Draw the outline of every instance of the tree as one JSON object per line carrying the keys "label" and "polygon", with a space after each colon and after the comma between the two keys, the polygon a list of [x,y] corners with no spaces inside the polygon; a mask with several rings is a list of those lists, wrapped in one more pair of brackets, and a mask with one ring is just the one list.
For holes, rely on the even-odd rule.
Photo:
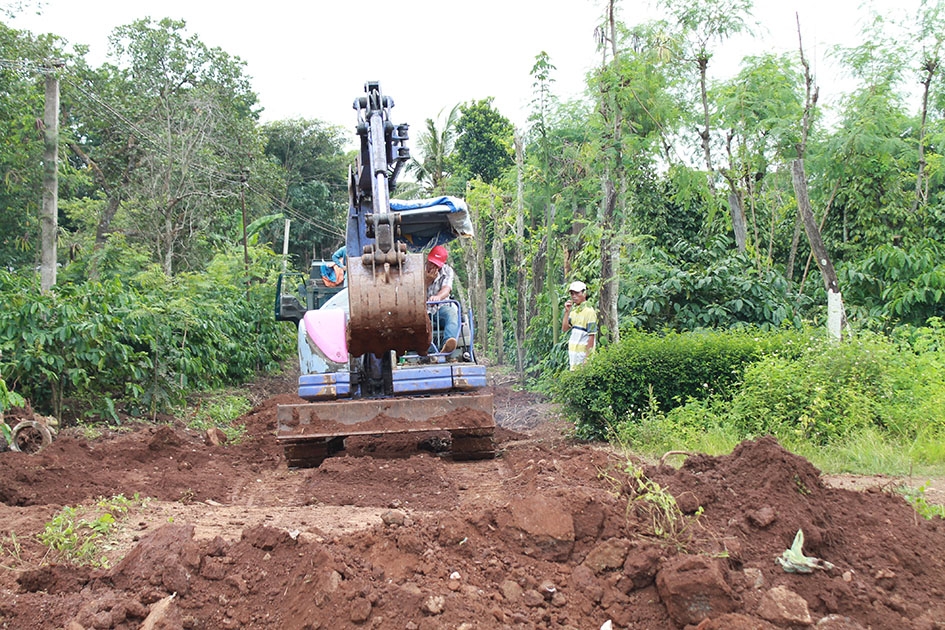
{"label": "tree", "polygon": [[854,258],[884,243],[922,238],[924,230],[913,212],[915,174],[918,154],[913,147],[920,122],[908,115],[901,90],[904,73],[912,57],[884,17],[877,15],[865,28],[863,45],[838,49],[840,59],[861,83],[844,99],[838,131],[829,139],[826,150],[830,158],[824,168],[827,177],[838,182],[834,208],[824,225],[824,233],[840,260]]}
{"label": "tree", "polygon": [[812,121],[812,115],[818,99],[819,90],[815,85],[803,49],[800,33],[800,25],[798,20],[798,34],[801,62],[805,72],[805,98],[803,114],[800,126],[801,130],[796,149],[797,157],[792,163],[792,180],[798,207],[798,211],[811,247],[812,254],[821,272],[828,299],[828,331],[839,339],[843,323],[843,309],[837,274],[823,241],[820,229],[815,220],[809,199],[807,178],[804,161],[807,150],[807,144]]}
{"label": "tree", "polygon": [[[601,179],[601,203],[598,215],[601,238],[600,243],[600,321],[602,329],[607,329],[615,342],[619,340],[619,326],[617,304],[617,297],[619,290],[619,248],[616,242],[616,220],[618,200],[618,193],[625,190],[623,151],[623,116],[619,105],[615,80],[620,74],[620,64],[616,12],[616,0],[608,0],[603,23],[597,30],[599,45],[602,55],[601,67],[598,72],[597,83],[598,90],[597,113],[602,123],[600,146],[603,168]],[[608,45],[610,53],[609,62],[607,58]],[[598,339],[603,335],[599,332]]]}
{"label": "tree", "polygon": [[[550,111],[555,101],[551,91],[552,73],[555,68],[546,52],[540,52],[531,71],[535,93],[533,101],[533,111],[529,118],[532,125],[531,132],[534,136],[537,145],[538,167],[535,171],[539,186],[539,197],[544,216],[545,261],[541,268],[546,270],[544,278],[535,277],[535,287],[544,287],[551,310],[551,323],[557,322],[559,318],[559,301],[555,298],[561,286],[555,274],[549,271],[558,266],[557,255],[557,247],[552,245],[554,237],[555,206],[552,200],[551,150],[549,137]],[[560,331],[558,326],[551,325],[553,342],[557,343]]]}
{"label": "tree", "polygon": [[746,246],[754,253],[760,272],[764,265],[761,260],[763,232],[769,234],[768,253],[773,250],[772,234],[776,219],[774,215],[759,218],[758,211],[763,205],[762,192],[770,167],[781,163],[792,155],[798,142],[798,122],[802,113],[801,93],[802,89],[802,77],[794,67],[794,61],[786,56],[765,55],[760,57],[748,57],[742,63],[742,69],[735,77],[710,92],[718,106],[719,125],[725,128],[725,147],[728,163],[719,169],[729,188],[730,203],[746,210],[746,233],[736,235],[739,251],[745,251]]}
{"label": "tree", "polygon": [[492,107],[492,97],[460,106],[460,117],[456,127],[458,136],[455,143],[456,157],[456,165],[461,174],[466,180],[478,177],[487,184],[491,183],[513,164],[512,150],[514,129],[511,122]]}
{"label": "tree", "polygon": [[460,106],[457,104],[444,116],[441,111],[439,125],[432,119],[426,119],[426,128],[418,137],[417,150],[422,157],[419,159],[413,158],[407,166],[408,171],[413,173],[425,194],[432,196],[446,194],[451,191],[452,159],[456,140]]}
{"label": "tree", "polygon": [[941,79],[943,38],[945,38],[945,17],[943,13],[944,8],[941,2],[930,2],[922,0],[916,26],[920,47],[920,68],[918,72],[919,81],[922,87],[920,123],[917,141],[918,153],[915,194],[912,210],[917,210],[919,205],[928,203],[929,195],[927,173],[928,164],[926,152],[929,106],[933,83],[937,86]]}
{"label": "tree", "polygon": [[39,218],[43,171],[37,167],[43,163],[43,129],[36,124],[44,117],[44,72],[50,60],[64,57],[54,37],[33,38],[30,34],[16,31],[0,23],[0,69],[0,135],[4,140],[0,152],[0,172],[3,176],[0,192],[0,257],[8,267],[32,266],[39,262]]}
{"label": "tree", "polygon": [[266,142],[264,151],[269,160],[276,165],[281,176],[281,187],[275,194],[276,210],[280,210],[297,224],[289,244],[289,251],[298,258],[303,269],[309,269],[313,255],[326,259],[344,241],[346,228],[347,180],[348,159],[344,152],[345,140],[343,132],[340,128],[314,120],[296,119],[267,123],[261,130]]}
{"label": "tree", "polygon": [[244,63],[219,49],[206,47],[196,36],[185,36],[185,22],[165,19],[157,23],[144,19],[115,29],[110,38],[110,54],[118,63],[83,76],[73,86],[85,96],[74,104],[76,139],[73,150],[94,173],[108,200],[99,222],[97,244],[114,228],[113,219],[123,210],[120,228],[136,240],[145,243],[167,273],[199,265],[197,252],[207,252],[215,239],[223,238],[237,226],[241,177],[254,156],[261,153],[255,131],[256,99],[243,72]]}
{"label": "tree", "polygon": [[[680,54],[683,60],[693,65],[696,73],[701,105],[701,126],[699,138],[706,169],[710,177],[710,185],[714,185],[715,164],[712,155],[713,134],[712,113],[708,96],[708,69],[712,56],[711,44],[722,43],[731,36],[750,30],[746,20],[751,14],[753,0],[705,0],[697,3],[686,0],[661,0],[663,4],[675,19],[682,48]],[[745,218],[744,210],[736,203],[737,199],[730,199],[730,211],[737,245],[740,251],[744,250]]]}

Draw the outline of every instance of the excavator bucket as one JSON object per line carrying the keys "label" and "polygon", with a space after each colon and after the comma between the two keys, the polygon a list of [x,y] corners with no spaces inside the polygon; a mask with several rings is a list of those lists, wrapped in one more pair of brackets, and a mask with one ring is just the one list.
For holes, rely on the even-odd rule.
{"label": "excavator bucket", "polygon": [[352,436],[440,431],[448,431],[452,440],[449,453],[454,460],[488,459],[495,456],[493,404],[493,393],[476,391],[467,393],[418,397],[403,397],[319,402],[293,405],[281,405],[277,412],[278,440],[282,443],[288,467],[316,467],[326,458],[344,449],[344,438]]}
{"label": "excavator bucket", "polygon": [[426,290],[424,278],[424,257],[420,254],[399,253],[404,262],[378,262],[379,256],[367,253],[363,256],[351,259],[348,268],[348,294],[350,313],[347,331],[348,350],[351,355],[358,356],[368,353],[380,354],[393,349],[400,355],[413,351],[426,355],[431,339],[431,322],[426,310]]}

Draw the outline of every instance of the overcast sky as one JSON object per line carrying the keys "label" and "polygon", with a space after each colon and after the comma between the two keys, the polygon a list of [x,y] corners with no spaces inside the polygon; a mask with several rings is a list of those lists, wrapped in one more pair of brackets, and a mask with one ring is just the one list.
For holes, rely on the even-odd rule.
{"label": "overcast sky", "polygon": [[[592,33],[603,12],[603,0],[481,0],[463,3],[440,0],[358,0],[354,2],[271,0],[255,3],[220,3],[201,0],[45,0],[41,16],[31,12],[6,21],[11,26],[36,33],[49,32],[90,47],[89,63],[96,66],[105,60],[108,35],[113,28],[143,17],[184,19],[189,33],[247,62],[247,73],[264,109],[262,119],[315,118],[353,129],[355,118],[351,105],[368,79],[380,81],[382,91],[395,99],[394,123],[409,123],[414,139],[427,118],[436,118],[457,103],[494,97],[494,106],[517,125],[524,125],[532,92],[531,69],[538,53],[546,50],[556,68],[554,90],[562,99],[580,95],[586,72],[599,61]],[[834,70],[823,55],[832,44],[853,44],[866,11],[859,0],[756,0],[755,18],[762,22],[761,36],[749,41],[739,40],[718,51],[713,63],[720,74],[733,75],[744,55],[797,50],[795,12],[799,13],[805,46],[826,100],[838,86]],[[654,15],[647,0],[622,0],[619,5],[625,23],[642,22]],[[875,7],[918,7],[918,0],[873,0]]]}

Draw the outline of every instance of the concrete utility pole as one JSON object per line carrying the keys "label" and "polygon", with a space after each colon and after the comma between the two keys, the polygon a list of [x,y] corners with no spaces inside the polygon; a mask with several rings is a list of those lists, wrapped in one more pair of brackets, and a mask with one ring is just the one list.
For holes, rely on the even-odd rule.
{"label": "concrete utility pole", "polygon": [[52,64],[46,68],[45,85],[45,103],[43,125],[44,152],[43,157],[43,183],[42,206],[40,213],[41,235],[41,263],[40,268],[41,290],[46,293],[56,284],[57,262],[58,210],[58,123],[59,101],[59,82],[54,70],[59,64]]}

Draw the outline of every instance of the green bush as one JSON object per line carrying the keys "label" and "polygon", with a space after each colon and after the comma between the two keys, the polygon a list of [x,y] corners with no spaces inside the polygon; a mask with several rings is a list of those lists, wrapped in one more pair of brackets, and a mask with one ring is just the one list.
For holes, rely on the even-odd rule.
{"label": "green bush", "polygon": [[775,330],[787,327],[801,328],[797,296],[791,295],[789,283],[774,270],[757,271],[755,262],[749,255],[736,252],[726,238],[718,237],[705,249],[686,242],[679,242],[669,247],[636,247],[621,277],[621,293],[618,299],[619,318],[622,325],[652,331],[667,329],[682,331],[725,328]]}
{"label": "green bush", "polygon": [[646,411],[654,406],[666,412],[691,400],[701,400],[716,396],[730,398],[748,365],[773,352],[790,355],[799,351],[806,338],[803,332],[785,331],[776,334],[731,330],[684,333],[670,333],[664,336],[638,332],[623,336],[620,342],[598,352],[579,370],[563,373],[554,386],[554,397],[574,421],[579,436],[594,439],[606,437],[611,428],[624,421],[638,422]]}
{"label": "green bush", "polygon": [[800,439],[818,444],[835,442],[867,427],[874,427],[894,440],[912,440],[930,433],[937,434],[945,430],[945,375],[940,352],[917,353],[899,348],[887,338],[862,332],[851,341],[842,343],[819,342],[810,344],[802,355],[790,360],[779,357],[769,357],[747,368],[743,385],[733,400],[728,416],[732,425],[745,437],[772,434],[788,441]]}
{"label": "green bush", "polygon": [[725,453],[742,440],[772,434],[785,446],[828,470],[872,473],[909,474],[914,466],[937,466],[945,461],[945,336],[940,321],[933,321],[928,328],[906,330],[892,338],[861,332],[853,340],[837,343],[814,337],[786,352],[766,353],[745,368],[743,378],[732,396],[715,395],[705,400],[692,400],[665,412],[654,404],[639,417],[629,415],[619,420],[613,434],[619,442],[632,446],[637,452],[656,454],[670,450],[700,451],[715,454]]}
{"label": "green bush", "polygon": [[[204,273],[167,276],[155,267],[125,277],[113,276],[100,282],[60,283],[47,293],[40,293],[35,276],[19,276],[0,271],[0,296],[5,307],[0,313],[0,374],[39,411],[55,415],[66,424],[82,416],[99,417],[118,423],[122,413],[137,415],[169,411],[191,392],[213,390],[247,381],[261,370],[272,370],[293,353],[296,335],[291,326],[272,318],[273,283],[256,280],[247,286],[241,252],[218,255]],[[255,279],[273,278],[278,269],[278,258],[261,248],[254,250],[250,272]]]}

